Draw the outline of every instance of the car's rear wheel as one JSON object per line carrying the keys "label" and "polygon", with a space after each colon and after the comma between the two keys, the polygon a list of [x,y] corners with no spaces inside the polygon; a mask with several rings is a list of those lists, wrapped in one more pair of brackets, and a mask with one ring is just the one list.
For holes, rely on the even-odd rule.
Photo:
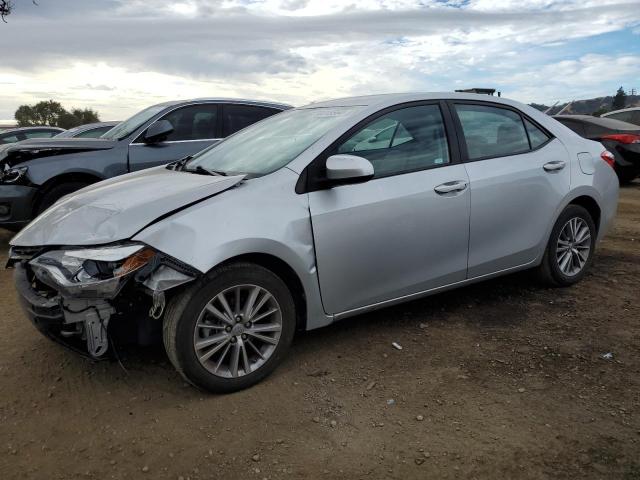
{"label": "car's rear wheel", "polygon": [[260,381],[275,369],[284,357],[292,341],[296,324],[295,305],[290,292],[282,280],[271,271],[258,265],[247,263],[239,263],[217,268],[202,281],[183,292],[169,303],[164,320],[164,342],[167,353],[174,367],[191,383],[206,390],[219,393],[226,393],[246,388]]}
{"label": "car's rear wheel", "polygon": [[560,215],[553,228],[539,271],[541,278],[547,283],[554,286],[569,286],[575,284],[583,278],[592,261],[596,238],[596,229],[594,221],[586,209],[578,205],[569,205]]}

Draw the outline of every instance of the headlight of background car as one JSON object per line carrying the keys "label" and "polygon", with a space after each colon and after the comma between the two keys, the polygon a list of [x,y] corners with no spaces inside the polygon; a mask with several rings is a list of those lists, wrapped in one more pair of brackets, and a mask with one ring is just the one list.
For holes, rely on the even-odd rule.
{"label": "headlight of background car", "polygon": [[4,169],[0,173],[0,184],[19,184],[25,181],[28,167],[9,167],[5,165]]}
{"label": "headlight of background car", "polygon": [[117,294],[129,275],[146,265],[155,256],[155,251],[141,244],[128,244],[116,246],[81,249],[57,250],[44,253],[29,262],[37,278],[42,282],[58,291],[64,296],[91,298],[112,298]]}

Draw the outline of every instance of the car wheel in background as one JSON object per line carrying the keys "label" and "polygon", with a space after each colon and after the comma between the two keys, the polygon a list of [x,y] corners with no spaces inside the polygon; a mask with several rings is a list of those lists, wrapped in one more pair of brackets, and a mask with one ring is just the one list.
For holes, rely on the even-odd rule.
{"label": "car wheel in background", "polygon": [[589,212],[584,208],[578,205],[569,205],[561,214],[553,227],[547,247],[541,264],[538,268],[541,279],[546,283],[553,286],[569,286],[575,284],[583,278],[592,261],[597,234],[595,224]]}
{"label": "car wheel in background", "polygon": [[45,192],[39,203],[36,211],[36,215],[40,214],[64,196],[88,186],[89,184],[85,182],[66,182],[54,186]]}
{"label": "car wheel in background", "polygon": [[271,271],[258,265],[249,263],[238,263],[220,267],[170,301],[165,314],[163,330],[164,343],[170,361],[186,380],[198,387],[215,393],[228,393],[246,388],[260,381],[273,371],[285,356],[292,342],[296,325],[295,305],[291,293],[283,281]]}

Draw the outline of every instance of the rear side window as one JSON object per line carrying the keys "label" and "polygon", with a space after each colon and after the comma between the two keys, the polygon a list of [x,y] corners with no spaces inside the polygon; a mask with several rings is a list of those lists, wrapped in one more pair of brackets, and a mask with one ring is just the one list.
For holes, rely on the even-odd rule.
{"label": "rear side window", "polygon": [[217,104],[201,104],[188,106],[174,110],[163,117],[163,119],[167,120],[172,124],[174,131],[167,137],[165,141],[203,140],[216,138],[217,114],[218,107]]}
{"label": "rear side window", "polygon": [[34,131],[31,131],[25,132],[25,137],[30,139],[31,138],[50,138],[54,136],[60,132],[56,131],[46,131],[48,130],[41,131],[43,130],[37,131],[38,130]]}
{"label": "rear side window", "polygon": [[608,116],[602,118],[609,118],[621,121],[628,122],[633,122],[633,115],[634,111],[626,111],[622,112],[618,112],[613,114],[607,115]]}
{"label": "rear side window", "polygon": [[513,155],[530,151],[529,142],[523,121],[520,115],[511,110],[483,105],[456,104],[455,107],[462,126],[468,154],[470,160],[475,160],[483,158]]}
{"label": "rear side window", "polygon": [[532,149],[535,149],[546,143],[549,139],[548,135],[528,120],[524,119],[525,126],[529,137],[530,144]]}
{"label": "rear side window", "polygon": [[226,137],[250,125],[279,112],[278,110],[262,107],[247,105],[223,105],[223,136]]}
{"label": "rear side window", "polygon": [[336,153],[357,155],[367,159],[373,164],[376,177],[400,174],[449,163],[449,153],[444,124],[439,105],[424,105],[395,110],[371,121],[339,146]]}

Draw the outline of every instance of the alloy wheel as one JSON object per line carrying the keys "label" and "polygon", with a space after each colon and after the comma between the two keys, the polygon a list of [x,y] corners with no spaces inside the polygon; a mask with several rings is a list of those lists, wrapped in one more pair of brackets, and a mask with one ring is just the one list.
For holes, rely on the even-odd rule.
{"label": "alloy wheel", "polygon": [[282,312],[274,296],[264,288],[256,285],[237,285],[220,292],[205,305],[200,314],[195,326],[193,342],[196,355],[201,365],[214,375],[226,378],[235,378],[244,376],[257,370],[271,357],[279,342],[282,329]]}
{"label": "alloy wheel", "polygon": [[586,221],[579,217],[573,217],[567,221],[561,230],[557,241],[556,252],[556,260],[559,268],[562,273],[567,276],[575,276],[583,269],[589,258],[592,243],[590,230]]}

